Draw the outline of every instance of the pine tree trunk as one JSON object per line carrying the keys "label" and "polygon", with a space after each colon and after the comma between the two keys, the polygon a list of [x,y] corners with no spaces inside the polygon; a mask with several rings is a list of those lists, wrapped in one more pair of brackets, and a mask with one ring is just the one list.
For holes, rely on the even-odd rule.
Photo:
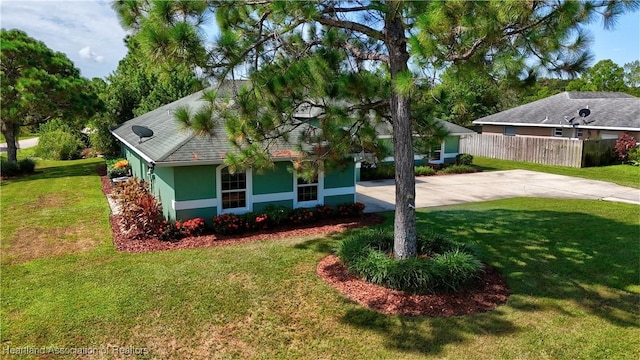
{"label": "pine tree trunk", "polygon": [[17,125],[10,123],[5,123],[2,127],[2,133],[5,137],[5,141],[7,145],[7,160],[10,162],[17,162],[17,147],[16,140],[18,133],[19,128]]}
{"label": "pine tree trunk", "polygon": [[[416,237],[415,191],[414,157],[412,131],[412,123],[410,115],[410,100],[408,94],[400,94],[392,89],[391,102],[391,111],[393,126],[393,134],[395,169],[395,180],[396,196],[394,226],[394,258],[403,259],[416,256],[417,252]],[[409,57],[400,10],[394,14],[390,12],[385,22],[386,34],[386,43],[389,53],[390,69],[392,81],[400,74],[409,70],[407,64]]]}

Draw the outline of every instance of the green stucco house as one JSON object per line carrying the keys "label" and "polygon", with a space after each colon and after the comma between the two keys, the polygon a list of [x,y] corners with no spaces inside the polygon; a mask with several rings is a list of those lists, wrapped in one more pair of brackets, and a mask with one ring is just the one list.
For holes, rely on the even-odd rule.
{"label": "green stucco house", "polygon": [[[415,154],[414,161],[417,166],[427,164],[425,163],[438,164],[451,163],[455,161],[456,157],[459,153],[461,137],[477,134],[471,130],[450,122],[439,119],[435,119],[436,123],[446,131],[447,136],[442,139],[441,143],[436,146],[432,147],[429,154]],[[389,149],[393,149],[392,133],[390,127],[378,128],[378,138],[388,142]],[[383,161],[394,162],[393,155],[384,159]]]}
{"label": "green stucco house", "polygon": [[[182,106],[194,111],[205,104],[201,91],[130,120],[110,131],[120,142],[123,155],[130,163],[133,175],[149,182],[152,190],[162,204],[165,217],[171,220],[184,220],[201,216],[209,223],[214,216],[224,213],[234,213],[259,212],[271,205],[293,208],[314,206],[320,204],[332,206],[355,202],[355,162],[352,157],[345,168],[321,171],[313,182],[306,182],[298,177],[293,167],[295,153],[290,145],[283,142],[277,144],[270,150],[276,166],[267,170],[247,169],[231,173],[224,163],[227,153],[235,150],[230,146],[222,124],[213,137],[194,136],[193,132],[182,130],[173,113]],[[153,131],[151,136],[139,137],[140,127]]]}

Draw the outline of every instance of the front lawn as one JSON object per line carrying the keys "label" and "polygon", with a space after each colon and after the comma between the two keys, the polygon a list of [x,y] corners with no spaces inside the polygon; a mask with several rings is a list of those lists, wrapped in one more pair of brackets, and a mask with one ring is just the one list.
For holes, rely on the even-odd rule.
{"label": "front lawn", "polygon": [[[100,190],[99,178],[90,171],[99,160],[85,160],[51,164],[35,177],[2,182],[2,260],[0,330],[4,347],[104,348],[115,358],[113,346],[147,348],[146,358],[208,359],[213,358],[426,358],[639,358],[640,352],[638,265],[638,205],[580,200],[512,199],[418,211],[418,227],[445,233],[478,245],[485,260],[502,270],[513,292],[507,304],[490,313],[448,318],[428,318],[381,315],[353,303],[323,282],[314,272],[319,261],[333,250],[341,236],[271,240],[229,246],[140,254],[121,253],[114,251],[108,228],[108,206]],[[31,241],[36,235],[63,244],[89,238],[91,246],[37,254],[37,258],[14,256],[5,261],[5,254],[19,248],[41,247],[40,243]],[[56,237],[64,223],[76,237]],[[39,229],[23,236],[15,235],[32,227]]]}
{"label": "front lawn", "polygon": [[480,157],[474,157],[473,164],[484,171],[508,170],[519,169],[543,172],[562,175],[605,181],[615,183],[619,185],[640,188],[640,167],[628,165],[613,165],[598,167],[578,168],[548,165],[534,163],[495,159]]}

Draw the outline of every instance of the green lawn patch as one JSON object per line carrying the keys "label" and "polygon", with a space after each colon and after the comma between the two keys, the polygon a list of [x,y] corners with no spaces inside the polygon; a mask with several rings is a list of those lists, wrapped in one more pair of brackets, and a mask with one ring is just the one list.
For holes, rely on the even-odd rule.
{"label": "green lawn patch", "polygon": [[[352,303],[322,281],[314,272],[319,261],[336,247],[341,236],[279,239],[200,249],[137,254],[115,252],[108,228],[108,206],[100,190],[99,178],[91,169],[101,162],[97,159],[68,162],[40,162],[37,176],[2,182],[2,260],[0,327],[4,348],[53,346],[59,348],[93,347],[114,352],[112,346],[147,348],[147,358],[205,359],[216,358],[471,358],[480,359],[511,358],[529,359],[552,358],[639,358],[640,354],[638,262],[638,205],[580,200],[514,199],[422,210],[417,213],[419,229],[438,232],[477,246],[481,257],[504,273],[513,292],[507,304],[490,313],[448,318],[429,318],[382,315]],[[64,226],[81,235],[46,239],[63,244],[91,238],[92,246],[25,258],[15,256],[5,261],[6,254],[18,244],[29,247],[39,233],[33,232],[25,240],[16,233],[32,228],[54,235]]]}
{"label": "green lawn patch", "polygon": [[[27,133],[22,133],[18,136],[18,140],[30,139],[31,138],[38,137],[39,135],[40,134],[25,132]],[[6,141],[6,139],[3,134],[0,134],[0,141],[1,143],[5,143]]]}
{"label": "green lawn patch", "polygon": [[628,165],[614,165],[598,167],[578,168],[548,165],[533,163],[494,159],[479,157],[474,157],[473,164],[484,171],[510,170],[519,169],[543,172],[561,175],[571,176],[610,182],[629,187],[640,188],[640,167]]}

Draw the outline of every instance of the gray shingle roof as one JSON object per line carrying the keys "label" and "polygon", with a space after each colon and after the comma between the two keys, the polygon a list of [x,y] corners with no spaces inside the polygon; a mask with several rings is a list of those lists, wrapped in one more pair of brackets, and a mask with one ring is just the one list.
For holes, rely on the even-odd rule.
{"label": "gray shingle roof", "polygon": [[[113,129],[112,133],[121,141],[148,160],[152,161],[157,164],[175,164],[194,161],[214,163],[221,163],[225,158],[228,152],[236,151],[228,141],[223,122],[220,121],[213,137],[203,136],[195,136],[193,132],[182,128],[175,118],[174,111],[181,107],[188,107],[192,112],[204,105],[206,101],[202,100],[203,90],[151,111],[128,121]],[[274,156],[291,157],[293,146],[283,141],[277,141],[271,149]],[[154,134],[151,138],[140,139],[132,130],[133,125],[145,126],[152,130]]]}
{"label": "gray shingle roof", "polygon": [[578,122],[581,128],[605,129],[610,130],[640,130],[640,98],[617,92],[564,92],[555,95],[475,120],[474,124],[526,126],[553,127],[559,125],[570,126],[566,119],[577,118],[573,121],[580,120],[578,113],[580,109],[587,108],[591,111],[590,115],[584,119],[588,123]]}
{"label": "gray shingle roof", "polygon": [[[174,112],[181,107],[188,107],[192,113],[207,103],[202,98],[203,90],[151,111],[128,121],[113,129],[112,133],[126,145],[149,161],[153,161],[156,165],[165,164],[177,164],[195,161],[205,163],[222,163],[226,157],[227,153],[237,151],[228,141],[223,121],[218,122],[215,137],[197,136],[190,130],[182,129],[175,117]],[[274,156],[291,157],[295,154],[294,146],[281,139],[269,148]],[[473,131],[445,121],[438,120],[452,135],[473,134]],[[154,131],[153,137],[142,139],[131,130],[133,125],[144,126]],[[296,113],[302,118],[312,118],[316,109],[305,109]],[[292,141],[297,140],[301,131],[308,129],[312,125],[308,125],[297,128],[296,133],[289,136]],[[221,91],[230,92],[231,86],[225,86]],[[242,87],[242,83],[235,83],[236,87]],[[383,130],[379,135],[385,135]]]}

